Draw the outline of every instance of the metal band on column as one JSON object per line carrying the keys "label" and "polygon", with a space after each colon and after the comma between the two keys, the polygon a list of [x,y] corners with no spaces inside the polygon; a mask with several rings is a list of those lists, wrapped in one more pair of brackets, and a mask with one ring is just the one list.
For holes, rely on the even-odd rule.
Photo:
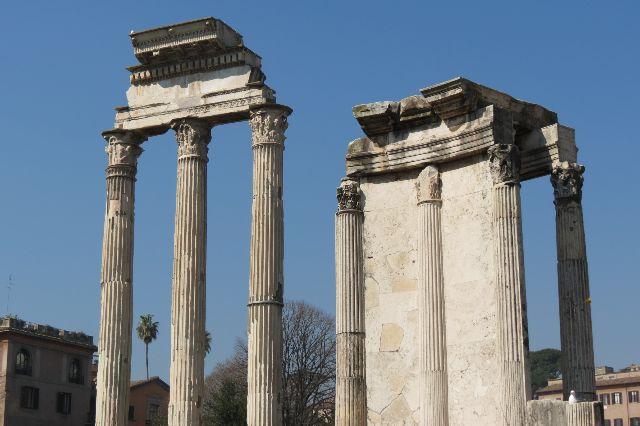
{"label": "metal band on column", "polygon": [[419,217],[418,246],[419,278],[419,297],[418,304],[420,337],[420,404],[422,412],[421,425],[448,426],[448,383],[445,316],[441,224],[441,182],[438,169],[434,166],[427,166],[420,174],[417,181]]}
{"label": "metal band on column", "polygon": [[206,243],[207,221],[207,177],[208,145],[211,139],[211,125],[203,120],[187,118],[172,123],[178,145],[178,164],[176,198],[171,320],[171,354],[169,416],[169,426],[202,425],[202,406],[204,394],[205,323],[206,289]]}
{"label": "metal band on column", "polygon": [[496,144],[488,149],[490,170],[494,184],[493,191],[494,281],[496,288],[498,351],[499,393],[499,406],[502,424],[506,426],[524,426],[528,393],[528,345],[524,272],[519,174],[520,166],[520,155],[517,147],[512,144]]}
{"label": "metal band on column", "polygon": [[109,161],[106,171],[107,181],[107,199],[104,229],[101,276],[101,302],[100,333],[98,349],[99,359],[97,381],[96,416],[96,426],[127,426],[128,402],[131,362],[132,314],[133,253],[135,180],[137,168],[137,159],[143,150],[139,146],[147,138],[136,132],[116,129],[104,132],[103,136],[108,142],[106,149]]}
{"label": "metal band on column", "polygon": [[595,401],[596,393],[593,342],[587,259],[582,204],[581,205],[584,166],[575,163],[561,162],[554,164],[551,176],[551,181],[553,186],[556,211],[556,227],[558,282],[561,338],[561,365],[564,399],[567,400],[571,390],[575,390],[579,401]]}
{"label": "metal band on column", "polygon": [[250,254],[250,269],[248,327],[248,374],[247,425],[252,426],[278,426],[282,424],[282,311],[284,286],[283,265],[284,248],[283,209],[283,167],[284,133],[288,126],[287,119],[292,110],[282,105],[264,105],[251,111],[250,124],[252,131],[253,159],[253,194]]}
{"label": "metal band on column", "polygon": [[362,237],[363,213],[360,201],[360,191],[358,181],[345,178],[337,189],[338,209],[336,216],[336,369],[336,397],[335,426],[365,426],[367,421],[365,370],[365,312]]}

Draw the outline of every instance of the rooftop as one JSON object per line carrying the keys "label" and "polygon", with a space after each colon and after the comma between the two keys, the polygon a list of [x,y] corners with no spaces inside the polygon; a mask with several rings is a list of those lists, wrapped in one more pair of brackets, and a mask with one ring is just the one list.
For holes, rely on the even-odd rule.
{"label": "rooftop", "polygon": [[77,344],[81,345],[94,347],[93,337],[81,332],[64,330],[47,325],[39,324],[25,321],[15,317],[6,316],[0,318],[0,333],[5,332],[13,331],[34,336],[51,338],[73,344]]}
{"label": "rooftop", "polygon": [[[596,388],[613,386],[628,385],[632,384],[636,385],[640,385],[640,371],[622,371],[624,372],[611,373],[596,375]],[[548,386],[541,388],[536,391],[537,394],[545,394],[562,392],[562,379],[554,379],[548,381]]]}
{"label": "rooftop", "polygon": [[130,383],[130,388],[138,387],[157,381],[160,385],[168,390],[169,389],[169,385],[157,376],[153,376],[148,379],[138,380],[132,380]]}

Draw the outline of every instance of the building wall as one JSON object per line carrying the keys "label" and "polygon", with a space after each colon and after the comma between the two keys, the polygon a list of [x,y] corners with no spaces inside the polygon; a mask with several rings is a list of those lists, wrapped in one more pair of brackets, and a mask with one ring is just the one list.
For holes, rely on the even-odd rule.
{"label": "building wall", "polygon": [[[604,405],[604,412],[605,420],[611,420],[611,426],[613,426],[613,419],[623,419],[623,426],[630,426],[630,419],[635,417],[640,418],[640,403],[629,403],[629,391],[640,391],[640,374],[636,383],[619,385],[606,385],[598,384],[599,381],[603,381],[610,377],[614,379],[624,377],[629,377],[629,373],[614,373],[609,375],[596,376],[596,383],[598,400],[604,394],[609,394],[609,404]],[[539,394],[539,399],[553,399],[562,400],[562,390]],[[613,393],[620,392],[622,395],[622,404],[613,404]],[[551,381],[548,383],[561,384],[561,381]]]}
{"label": "building wall", "polygon": [[[415,181],[420,169],[406,172],[361,178],[364,209],[364,249],[367,397],[369,424],[418,424],[420,415],[418,371],[418,289],[417,246],[418,214]],[[496,331],[496,312],[492,262],[491,181],[485,156],[477,156],[441,166],[443,255],[449,382],[449,409],[451,426],[471,424],[497,424]]]}
{"label": "building wall", "polygon": [[157,381],[152,381],[132,388],[130,394],[129,406],[134,408],[134,415],[133,420],[129,419],[129,426],[144,426],[147,420],[151,421],[154,419],[148,418],[149,408],[150,404],[158,404],[160,407],[160,416],[167,416],[167,411],[169,396],[169,390]]}
{"label": "building wall", "polygon": [[[3,354],[6,353],[2,363],[0,375],[5,378],[6,386],[4,402],[4,425],[37,426],[76,426],[85,424],[90,407],[90,374],[91,350],[76,348],[70,345],[51,342],[45,339],[36,339],[18,334],[13,334],[10,339],[2,341]],[[39,389],[39,405],[37,409],[26,409],[20,407],[20,398],[22,386],[31,386]],[[15,359],[17,354],[23,347],[30,352],[32,359],[32,372],[31,376],[15,374]],[[68,383],[68,366],[73,357],[80,359],[84,380],[83,384]],[[59,392],[71,393],[71,412],[67,414],[57,413],[57,396]]]}

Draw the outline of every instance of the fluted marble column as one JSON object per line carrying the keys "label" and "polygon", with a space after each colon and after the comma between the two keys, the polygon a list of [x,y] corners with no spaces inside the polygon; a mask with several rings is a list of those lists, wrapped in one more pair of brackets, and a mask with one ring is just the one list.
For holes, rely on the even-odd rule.
{"label": "fluted marble column", "polygon": [[584,166],[573,163],[563,162],[554,164],[551,176],[554,192],[556,215],[557,258],[562,360],[561,365],[564,399],[567,400],[571,390],[575,390],[577,398],[582,401],[595,401],[596,395],[592,326],[585,238],[582,207],[581,203]]}
{"label": "fluted marble column", "polygon": [[518,148],[512,144],[496,144],[488,149],[490,169],[493,181],[493,232],[494,254],[494,281],[496,288],[497,322],[498,343],[497,347],[499,380],[499,408],[503,426],[524,426],[528,393],[528,342],[526,316],[526,306],[521,218],[520,186],[519,181],[520,158]]}
{"label": "fluted marble column", "polygon": [[186,118],[176,121],[172,126],[175,131],[178,145],[178,162],[175,223],[171,321],[171,346],[169,426],[193,426],[202,424],[202,409],[204,386],[205,326],[206,282],[207,183],[208,144],[211,139],[211,125],[199,119]]}
{"label": "fluted marble column", "polygon": [[292,111],[287,107],[276,105],[267,105],[251,110],[250,124],[252,131],[253,161],[253,194],[250,254],[250,273],[248,315],[248,377],[247,420],[248,426],[277,426],[282,424],[282,313],[284,284],[283,269],[284,242],[283,227],[283,154],[287,117]]}
{"label": "fluted marble column", "polygon": [[101,276],[101,305],[100,332],[98,350],[99,358],[97,382],[96,417],[96,426],[127,426],[128,402],[131,362],[132,316],[133,245],[134,229],[134,194],[137,166],[137,159],[143,150],[138,146],[147,138],[133,131],[117,130],[103,132],[103,137],[107,140],[108,166],[106,170],[107,182],[107,198],[104,228]]}
{"label": "fluted marble column", "polygon": [[445,317],[441,225],[441,182],[438,169],[434,166],[427,166],[420,174],[417,181],[418,191],[419,225],[418,236],[419,296],[418,304],[420,337],[420,404],[422,412],[421,425],[436,426],[448,426],[448,385]]}
{"label": "fluted marble column", "polygon": [[365,325],[364,312],[365,308],[364,291],[362,235],[363,217],[358,181],[345,178],[337,189],[338,209],[336,216],[335,240],[336,260],[336,395],[335,426],[365,426],[367,421],[365,370]]}

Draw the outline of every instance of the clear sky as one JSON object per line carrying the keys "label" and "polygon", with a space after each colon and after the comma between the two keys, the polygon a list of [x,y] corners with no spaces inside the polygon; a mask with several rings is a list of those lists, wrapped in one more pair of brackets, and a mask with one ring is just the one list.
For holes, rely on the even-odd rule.
{"label": "clear sky", "polygon": [[[280,102],[293,107],[285,153],[286,298],[305,300],[333,313],[335,309],[333,237],[336,187],[344,173],[346,143],[362,134],[351,114],[352,105],[419,94],[419,89],[459,75],[557,111],[561,122],[576,129],[580,161],[586,165],[584,202],[593,307],[596,362],[620,368],[640,360],[638,250],[640,206],[636,164],[640,154],[638,133],[640,7],[638,1],[596,2],[510,2],[241,1],[126,1],[93,2],[61,1],[5,1],[0,10],[0,197],[0,312],[17,314],[24,319],[93,334],[97,343],[99,312],[99,276],[105,196],[105,156],[100,132],[113,126],[114,106],[124,105],[129,76],[124,67],[135,63],[128,32],[208,16],[219,17],[244,35],[245,44],[263,57],[263,69]],[[251,191],[251,140],[247,123],[215,128],[210,148],[207,328],[213,333],[213,350],[207,358],[206,372],[232,352],[235,337],[245,336]],[[146,142],[139,163],[136,208],[134,316],[152,312],[160,323],[160,334],[150,351],[150,373],[168,379],[170,297],[175,199],[176,145],[169,133]],[[559,347],[553,196],[548,177],[523,184],[523,215],[531,348]],[[144,376],[144,344],[134,339],[133,379]],[[8,300],[7,282],[11,273],[14,285]]]}

